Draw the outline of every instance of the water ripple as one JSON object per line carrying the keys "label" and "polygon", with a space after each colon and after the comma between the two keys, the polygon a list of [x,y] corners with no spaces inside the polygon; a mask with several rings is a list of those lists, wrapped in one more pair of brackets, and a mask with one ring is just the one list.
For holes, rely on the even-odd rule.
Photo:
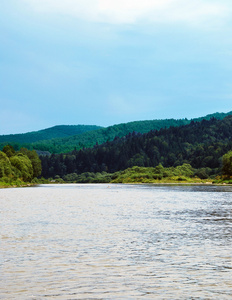
{"label": "water ripple", "polygon": [[34,188],[10,189],[0,190],[0,239],[1,243],[0,254],[1,277],[0,290],[0,299],[162,299],[231,299],[232,295],[231,274],[232,276],[231,250],[232,246],[231,187],[199,186],[112,185],[78,185],[46,185]]}

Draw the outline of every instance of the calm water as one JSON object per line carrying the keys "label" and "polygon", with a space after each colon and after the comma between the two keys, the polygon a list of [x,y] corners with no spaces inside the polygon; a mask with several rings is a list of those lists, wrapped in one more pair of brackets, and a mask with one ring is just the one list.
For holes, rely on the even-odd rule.
{"label": "calm water", "polygon": [[46,185],[32,188],[0,189],[0,299],[232,299],[232,187],[196,186],[112,185]]}

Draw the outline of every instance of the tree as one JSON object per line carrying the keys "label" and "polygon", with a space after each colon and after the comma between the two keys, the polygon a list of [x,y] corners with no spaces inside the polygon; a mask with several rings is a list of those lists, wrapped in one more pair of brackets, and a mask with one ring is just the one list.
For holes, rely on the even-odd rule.
{"label": "tree", "polygon": [[12,174],[12,170],[10,161],[6,154],[4,152],[0,151],[0,178],[3,177],[8,176]]}
{"label": "tree", "polygon": [[11,157],[15,155],[15,151],[13,147],[14,146],[9,145],[5,145],[7,146],[4,146],[2,151],[8,156],[6,157]]}
{"label": "tree", "polygon": [[222,159],[222,171],[223,175],[230,176],[232,176],[232,151],[230,151],[224,155]]}
{"label": "tree", "polygon": [[42,168],[41,164],[41,160],[40,160],[38,155],[36,151],[34,150],[32,150],[32,151],[25,148],[21,148],[19,152],[27,156],[30,160],[32,165],[33,171],[33,178],[35,178],[41,175]]}
{"label": "tree", "polygon": [[30,160],[27,156],[22,154],[23,153],[18,153],[17,155],[13,156],[10,158],[11,164],[14,167],[19,171],[20,176],[23,180],[24,181],[31,181],[33,177],[33,169],[32,164]]}

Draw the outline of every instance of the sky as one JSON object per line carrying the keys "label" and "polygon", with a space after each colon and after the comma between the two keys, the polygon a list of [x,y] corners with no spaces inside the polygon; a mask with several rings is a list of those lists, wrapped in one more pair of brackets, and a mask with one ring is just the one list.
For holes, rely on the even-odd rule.
{"label": "sky", "polygon": [[133,121],[174,118],[175,119],[199,117],[216,112],[228,112],[232,110],[232,0],[226,0],[62,0],[1,0],[0,19],[0,134],[12,134],[34,131],[58,125],[95,125],[106,126]]}

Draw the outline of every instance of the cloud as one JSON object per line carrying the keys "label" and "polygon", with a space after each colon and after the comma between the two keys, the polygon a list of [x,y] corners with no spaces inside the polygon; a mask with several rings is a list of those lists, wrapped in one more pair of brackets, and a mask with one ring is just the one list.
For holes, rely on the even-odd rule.
{"label": "cloud", "polygon": [[116,0],[52,0],[23,0],[28,5],[35,11],[39,13],[45,13],[67,15],[93,22],[98,22],[114,24],[134,24],[138,22],[157,22],[161,23],[172,22],[182,22],[196,25],[202,22],[219,20],[223,20],[231,11],[231,5],[229,1],[225,0],[220,1],[208,0],[196,0],[194,1],[178,0]]}

